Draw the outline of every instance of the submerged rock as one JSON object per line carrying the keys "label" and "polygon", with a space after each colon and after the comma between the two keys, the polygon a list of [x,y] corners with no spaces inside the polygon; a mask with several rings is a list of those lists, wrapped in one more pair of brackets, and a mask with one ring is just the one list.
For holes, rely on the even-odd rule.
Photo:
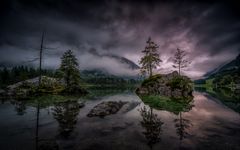
{"label": "submerged rock", "polygon": [[87,115],[88,117],[92,117],[96,116],[103,117],[107,115],[109,115],[117,113],[122,107],[122,106],[126,104],[128,102],[116,101],[106,101],[108,102],[103,102],[95,106]]}
{"label": "submerged rock", "polygon": [[176,71],[172,72],[173,73],[162,75],[163,74],[158,74],[151,77],[143,81],[143,82],[139,88],[137,88],[136,93],[139,95],[158,95],[175,98],[180,98],[185,97],[192,96],[193,86],[192,87],[192,82],[188,77],[184,76],[179,76],[177,72]]}
{"label": "submerged rock", "polygon": [[126,113],[134,109],[139,105],[140,105],[140,102],[134,101],[130,102],[126,103],[128,104],[123,105],[123,106],[119,111],[118,113]]}

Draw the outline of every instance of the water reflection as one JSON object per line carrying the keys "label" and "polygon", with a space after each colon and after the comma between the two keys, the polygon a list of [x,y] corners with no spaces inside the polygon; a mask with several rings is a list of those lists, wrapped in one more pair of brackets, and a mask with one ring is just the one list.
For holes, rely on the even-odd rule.
{"label": "water reflection", "polygon": [[77,116],[80,110],[80,106],[78,102],[76,101],[68,101],[66,102],[60,102],[56,104],[55,105],[53,109],[53,113],[52,113],[55,119],[58,121],[59,125],[59,129],[60,135],[61,135],[66,138],[70,136],[70,135],[74,129],[77,122]]}
{"label": "water reflection", "polygon": [[[121,94],[112,94],[115,96],[104,96],[104,98],[93,98],[88,100],[84,108],[76,107],[81,102],[71,101],[66,102],[67,98],[62,98],[58,96],[54,96],[43,98],[34,97],[34,101],[23,101],[27,103],[15,102],[6,102],[0,106],[0,120],[5,120],[0,123],[1,130],[0,145],[4,150],[21,148],[25,150],[30,150],[35,149],[35,139],[36,141],[36,149],[41,150],[74,149],[114,149],[118,150],[127,149],[203,149],[239,149],[239,120],[239,114],[229,109],[205,93],[194,92],[194,107],[189,107],[192,102],[185,105],[175,101],[164,101],[159,105],[160,111],[156,108],[147,106],[143,104],[139,105],[136,109],[132,109],[126,113],[119,112],[115,115],[110,115],[104,119],[96,118],[89,118],[85,116],[94,106],[103,101],[125,100],[131,102],[134,100],[140,101],[136,95],[129,95],[124,92]],[[24,110],[23,116],[16,115],[16,110]],[[15,109],[15,106],[22,109]],[[50,116],[48,114],[50,109]],[[26,108],[19,106],[25,106]]]}
{"label": "water reflection", "polygon": [[20,115],[21,116],[25,114],[26,112],[26,102],[24,101],[18,101],[14,100],[16,101],[11,101],[11,102],[14,106],[14,108],[17,113],[17,115]]}
{"label": "water reflection", "polygon": [[[190,135],[188,128],[192,127],[191,121],[186,118],[183,117],[183,112],[188,112],[192,109],[193,105],[193,97],[191,97],[184,99],[179,100],[173,99],[161,99],[161,97],[153,96],[144,96],[140,98],[142,98],[143,102],[145,102],[151,106],[156,106],[154,107],[157,111],[158,109],[167,111],[173,113],[173,114],[178,116],[180,118],[173,120],[173,121],[175,125],[176,131],[177,136],[179,136],[179,149],[183,148],[182,147],[182,140],[188,136],[189,135]],[[162,127],[163,122],[162,122],[158,119],[156,114],[153,114],[153,108],[147,109],[146,107],[142,107],[140,111],[143,121],[141,121],[141,125],[147,130],[144,133],[146,138],[148,139],[148,144],[152,150],[153,143],[154,144],[160,141],[161,125]]]}
{"label": "water reflection", "polygon": [[240,113],[240,89],[221,88],[212,88],[206,87],[208,88],[202,87],[195,87],[195,89],[196,91],[208,93],[209,95],[219,100],[227,106],[237,112]]}
{"label": "water reflection", "polygon": [[192,125],[190,121],[191,120],[189,120],[185,118],[183,118],[183,115],[181,111],[178,116],[179,116],[179,119],[175,119],[174,122],[175,122],[176,132],[179,137],[179,149],[183,148],[182,147],[182,140],[186,138],[187,138],[188,135],[190,135],[189,130],[188,130]]}
{"label": "water reflection", "polygon": [[153,113],[153,109],[151,108],[147,109],[145,106],[140,109],[140,113],[142,117],[141,126],[146,130],[143,133],[148,142],[148,146],[152,149],[154,144],[159,143],[161,139],[160,136],[162,131],[161,126],[162,128],[163,122],[158,118],[157,114],[155,114]]}

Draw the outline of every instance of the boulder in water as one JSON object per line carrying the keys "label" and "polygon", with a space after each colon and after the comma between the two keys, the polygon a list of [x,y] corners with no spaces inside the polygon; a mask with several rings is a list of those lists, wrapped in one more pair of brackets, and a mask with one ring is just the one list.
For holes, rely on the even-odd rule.
{"label": "boulder in water", "polygon": [[92,117],[96,116],[103,117],[107,115],[109,115],[117,113],[122,107],[122,106],[126,104],[128,102],[116,101],[106,101],[108,102],[103,102],[99,104],[96,105],[87,115],[88,117]]}

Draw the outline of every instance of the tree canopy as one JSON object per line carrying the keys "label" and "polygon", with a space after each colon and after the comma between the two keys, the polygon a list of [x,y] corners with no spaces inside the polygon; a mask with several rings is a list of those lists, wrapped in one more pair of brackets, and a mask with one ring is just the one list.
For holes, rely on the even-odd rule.
{"label": "tree canopy", "polygon": [[142,74],[146,74],[147,73],[151,78],[153,70],[154,69],[156,69],[158,65],[159,67],[160,62],[162,62],[162,60],[160,58],[158,53],[157,52],[157,51],[159,47],[159,46],[152,41],[150,37],[149,38],[146,43],[148,44],[146,45],[145,49],[141,52],[145,54],[144,55],[141,59],[140,62],[141,66],[142,64],[141,68],[141,72]]}
{"label": "tree canopy", "polygon": [[71,50],[69,50],[65,52],[61,58],[61,63],[60,67],[58,71],[61,77],[63,78],[66,85],[66,89],[71,90],[79,86],[80,78],[79,63],[78,65],[77,59]]}

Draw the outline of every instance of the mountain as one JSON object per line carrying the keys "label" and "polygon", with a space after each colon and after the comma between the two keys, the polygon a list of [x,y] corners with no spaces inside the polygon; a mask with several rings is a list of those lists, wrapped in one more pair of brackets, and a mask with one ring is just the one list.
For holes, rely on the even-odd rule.
{"label": "mountain", "polygon": [[104,55],[104,56],[115,59],[116,60],[119,62],[127,65],[129,69],[135,70],[140,69],[140,67],[132,61],[124,57],[119,56],[115,55]]}
{"label": "mountain", "polygon": [[235,59],[226,64],[216,68],[211,71],[207,72],[204,76],[205,78],[193,81],[197,84],[209,84],[209,85],[213,84],[217,86],[218,87],[226,87],[235,85],[236,88],[240,88],[240,53]]}
{"label": "mountain", "polygon": [[207,78],[208,78],[216,76],[216,75],[225,74],[238,72],[240,68],[240,53],[235,59],[230,62],[225,64],[225,65],[220,66],[208,72],[203,76]]}

